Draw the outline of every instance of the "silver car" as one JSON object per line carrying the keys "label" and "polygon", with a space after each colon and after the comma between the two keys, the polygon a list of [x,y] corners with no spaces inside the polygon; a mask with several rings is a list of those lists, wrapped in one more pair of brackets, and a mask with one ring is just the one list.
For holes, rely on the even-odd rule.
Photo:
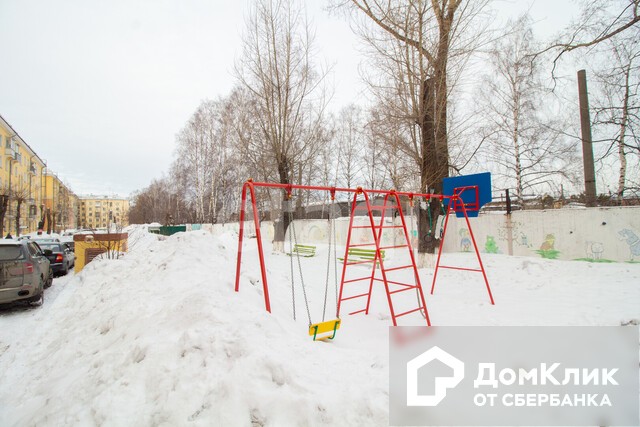
{"label": "silver car", "polygon": [[41,305],[44,300],[44,289],[51,286],[53,278],[50,263],[37,243],[27,240],[18,241],[10,239],[0,240],[0,305],[20,301]]}

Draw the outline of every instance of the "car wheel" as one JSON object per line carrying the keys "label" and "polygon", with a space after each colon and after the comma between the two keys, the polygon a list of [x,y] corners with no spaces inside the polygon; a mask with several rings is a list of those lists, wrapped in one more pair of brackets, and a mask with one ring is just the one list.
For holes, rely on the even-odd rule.
{"label": "car wheel", "polygon": [[48,276],[45,282],[44,287],[45,289],[50,287],[52,285],[53,279],[53,273],[50,267],[49,271]]}
{"label": "car wheel", "polygon": [[35,300],[31,300],[30,304],[37,307],[42,306],[44,302],[44,293],[45,283],[42,277],[40,279],[40,288],[39,286],[40,291],[39,298]]}
{"label": "car wheel", "polygon": [[43,305],[44,301],[44,290],[42,290],[39,296],[39,299],[31,302],[31,306],[39,307]]}
{"label": "car wheel", "polygon": [[61,273],[62,276],[66,276],[67,275],[69,271],[69,267],[68,264],[65,264],[65,266]]}

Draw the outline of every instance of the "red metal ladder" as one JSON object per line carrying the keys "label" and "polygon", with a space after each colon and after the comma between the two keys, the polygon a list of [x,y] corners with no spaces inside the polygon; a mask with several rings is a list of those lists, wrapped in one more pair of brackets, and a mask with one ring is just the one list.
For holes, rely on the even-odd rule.
{"label": "red metal ladder", "polygon": [[[430,327],[430,321],[426,307],[426,303],[407,229],[398,194],[394,190],[385,195],[383,206],[372,206],[367,193],[359,188],[353,199],[344,257],[337,311],[339,318],[342,302],[366,298],[366,307],[353,311],[347,314],[369,313],[372,292],[374,282],[383,282],[386,293],[393,325],[397,326],[397,318],[417,312],[423,312],[425,321]],[[410,264],[386,268],[384,259],[381,255],[381,251],[388,249],[403,249],[407,249],[410,256]],[[417,297],[411,300],[417,303],[417,307],[398,313],[394,309],[393,297],[411,290],[417,291]],[[404,244],[388,246],[381,246],[383,231],[387,229],[399,229],[403,229]],[[375,257],[370,260],[349,261],[349,248],[366,247],[375,247]],[[371,263],[371,272],[368,276],[353,278],[345,280],[348,267]],[[369,221],[369,225],[353,225],[355,212],[362,209],[357,207],[358,197],[361,193],[364,197],[364,205]],[[373,242],[355,244],[351,242],[353,229],[370,229]],[[412,268],[414,280],[413,284],[388,279],[389,273]],[[385,225],[385,212],[390,209],[397,209],[402,225]],[[372,210],[380,210],[381,214],[379,224],[375,224]],[[379,264],[381,277],[376,277],[376,269]],[[362,290],[362,283],[368,281],[368,288]],[[388,205],[390,196],[394,204]],[[357,284],[361,285],[360,290],[356,291]],[[349,288],[350,292],[345,292],[345,288]]]}

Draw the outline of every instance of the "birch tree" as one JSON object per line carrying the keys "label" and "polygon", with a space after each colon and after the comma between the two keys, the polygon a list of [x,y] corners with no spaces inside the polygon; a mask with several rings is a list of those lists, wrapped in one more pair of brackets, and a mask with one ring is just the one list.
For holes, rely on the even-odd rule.
{"label": "birch tree", "polygon": [[623,199],[626,190],[630,190],[637,193],[640,189],[640,98],[640,28],[628,31],[626,35],[611,38],[599,46],[598,52],[601,56],[609,58],[595,74],[594,79],[598,86],[592,107],[595,112],[593,121],[598,140],[597,145],[600,163],[611,163],[617,169],[616,178],[615,193],[619,200]]}
{"label": "birch tree", "polygon": [[[320,125],[325,103],[321,94],[323,75],[314,64],[313,33],[300,4],[292,0],[257,0],[251,7],[242,42],[242,55],[235,68],[237,78],[250,95],[254,110],[253,119],[259,131],[255,138],[243,140],[248,149],[272,164],[276,170],[278,181],[283,184],[293,183],[300,166],[309,158],[317,139],[317,129]],[[275,243],[277,249],[283,249],[284,233],[289,223],[289,216],[284,214],[287,198],[284,193],[281,202],[283,214],[276,228]]]}
{"label": "birch tree", "polygon": [[490,73],[483,78],[480,100],[480,114],[484,115],[488,123],[485,130],[490,136],[484,150],[497,178],[504,186],[514,188],[516,198],[522,204],[526,190],[540,191],[554,189],[563,178],[574,180],[572,173],[577,162],[575,143],[567,140],[558,129],[562,128],[560,115],[552,111],[551,102],[545,102],[550,95],[539,80],[541,72],[537,62],[531,55],[535,49],[535,41],[528,16],[524,15],[511,25],[507,35],[496,42],[490,54]]}
{"label": "birch tree", "polygon": [[211,143],[207,129],[211,118],[207,116],[206,109],[201,106],[193,115],[177,137],[176,160],[174,166],[174,174],[180,183],[186,197],[192,204],[194,209],[194,222],[204,222],[206,215],[205,208],[207,204],[206,199],[208,189],[208,178],[211,172]]}
{"label": "birch tree", "polygon": [[350,104],[342,108],[339,113],[337,118],[336,139],[337,150],[339,154],[337,168],[338,171],[337,178],[340,185],[350,188],[362,184],[362,178],[364,154],[367,144],[364,128],[365,122],[364,112],[361,107],[354,104]]}

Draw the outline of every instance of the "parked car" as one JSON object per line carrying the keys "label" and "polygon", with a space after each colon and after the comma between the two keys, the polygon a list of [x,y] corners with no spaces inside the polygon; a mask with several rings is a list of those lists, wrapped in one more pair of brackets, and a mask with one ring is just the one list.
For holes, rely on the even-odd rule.
{"label": "parked car", "polygon": [[50,243],[55,242],[59,243],[60,241],[59,237],[55,237],[43,235],[44,236],[31,236],[29,240],[34,241],[40,243]]}
{"label": "parked car", "polygon": [[66,244],[59,242],[50,242],[37,240],[36,241],[50,262],[53,273],[60,275],[66,275],[71,268],[75,265],[75,255]]}
{"label": "parked car", "polygon": [[75,252],[75,243],[73,239],[73,236],[69,236],[66,235],[62,236],[61,235],[60,241],[68,247],[73,252]]}
{"label": "parked car", "polygon": [[19,240],[6,239],[0,241],[0,304],[10,303],[21,301],[41,305],[44,300],[44,289],[52,285],[53,275],[49,261],[37,243],[27,240]]}

